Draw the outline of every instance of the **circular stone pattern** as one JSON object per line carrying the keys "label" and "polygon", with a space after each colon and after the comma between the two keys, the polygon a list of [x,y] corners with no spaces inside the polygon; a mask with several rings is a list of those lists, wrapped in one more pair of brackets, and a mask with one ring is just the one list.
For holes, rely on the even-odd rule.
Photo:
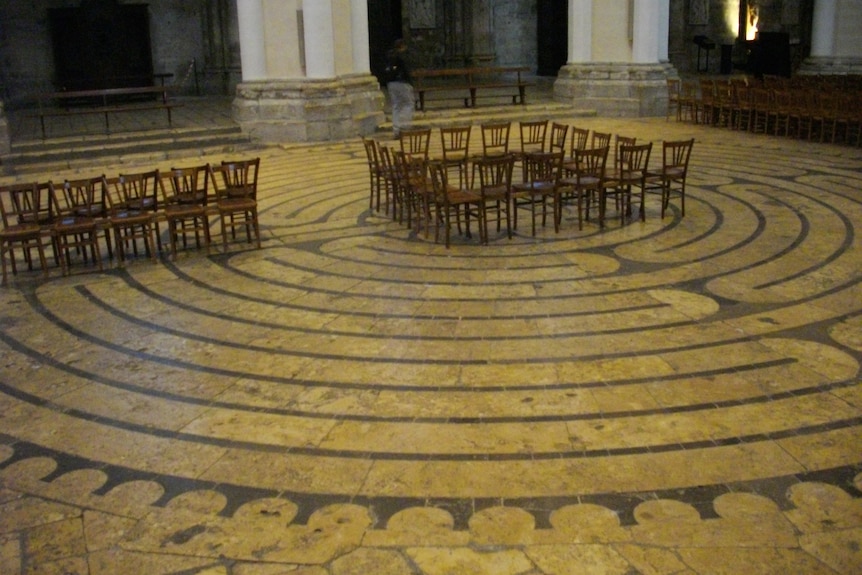
{"label": "circular stone pattern", "polygon": [[[368,173],[361,141],[263,152],[259,190],[264,249],[252,250],[238,238],[226,254],[185,251],[177,263],[136,261],[124,269],[41,281],[24,273],[0,293],[3,314],[0,375],[1,466],[38,456],[55,459],[54,470],[38,467],[48,480],[77,469],[100,469],[105,477],[93,488],[105,493],[129,480],[160,483],[163,501],[203,488],[224,493],[210,503],[233,510],[246,500],[280,496],[296,503],[300,520],[332,501],[375,505],[385,515],[429,502],[452,509],[460,526],[467,520],[457,510],[506,503],[551,511],[577,501],[619,508],[649,492],[693,503],[739,489],[774,496],[768,487],[807,478],[851,484],[862,460],[862,386],[859,379],[862,278],[860,243],[862,161],[856,151],[686,126],[645,121],[625,124],[631,135],[654,143],[652,166],[661,162],[661,140],[696,135],[683,218],[677,197],[662,220],[659,195],[647,194],[645,223],[635,218],[621,225],[612,202],[604,231],[591,220],[578,232],[575,208],[567,205],[559,234],[550,225],[531,238],[527,211],[512,241],[492,228],[489,246],[454,233],[452,248],[434,242],[434,230],[412,228],[368,207]],[[597,128],[614,122],[591,119]]]}

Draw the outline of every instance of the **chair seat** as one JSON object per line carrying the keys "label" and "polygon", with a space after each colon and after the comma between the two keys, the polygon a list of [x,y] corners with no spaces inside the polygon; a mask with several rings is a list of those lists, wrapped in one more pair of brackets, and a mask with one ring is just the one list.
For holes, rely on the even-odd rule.
{"label": "chair seat", "polygon": [[197,204],[190,204],[181,203],[179,204],[172,204],[165,207],[164,212],[167,218],[175,218],[192,217],[206,213],[206,209],[203,205]]}
{"label": "chair seat", "polygon": [[686,168],[677,167],[668,168],[662,175],[662,177],[670,179],[682,177],[686,172]]}
{"label": "chair seat", "polygon": [[454,190],[450,189],[447,193],[450,205],[451,204],[476,203],[482,200],[478,193],[468,190]]}
{"label": "chair seat", "polygon": [[1,238],[7,241],[16,241],[38,236],[41,232],[41,228],[38,224],[26,223],[13,225],[0,231],[0,238]]}
{"label": "chair seat", "polygon": [[70,217],[65,217],[55,223],[54,230],[59,233],[71,234],[88,232],[95,228],[96,224],[95,218],[79,216],[68,216]]}
{"label": "chair seat", "polygon": [[598,187],[598,186],[602,180],[598,177],[594,176],[586,175],[579,178],[566,178],[561,180],[561,185],[568,186],[594,187]]}
{"label": "chair seat", "polygon": [[174,201],[178,204],[201,204],[206,197],[206,192],[195,192],[193,193],[178,193],[173,197]]}
{"label": "chair seat", "polygon": [[155,200],[149,196],[144,198],[134,199],[127,202],[125,207],[130,210],[152,210],[155,204]]}
{"label": "chair seat", "polygon": [[118,225],[122,224],[127,225],[136,225],[145,224],[151,222],[154,214],[139,211],[127,210],[112,213],[109,219],[112,225]]}
{"label": "chair seat", "polygon": [[512,187],[516,192],[537,193],[548,193],[554,190],[555,186],[555,182],[545,181],[536,181],[532,182],[515,183]]}
{"label": "chair seat", "polygon": [[257,202],[251,198],[245,197],[233,197],[229,198],[219,199],[217,202],[217,208],[220,212],[231,211],[236,211],[252,209],[257,206]]}

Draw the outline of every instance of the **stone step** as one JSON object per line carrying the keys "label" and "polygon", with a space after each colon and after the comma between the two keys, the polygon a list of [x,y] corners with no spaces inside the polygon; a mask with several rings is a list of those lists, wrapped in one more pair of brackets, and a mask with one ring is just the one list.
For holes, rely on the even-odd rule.
{"label": "stone step", "polygon": [[[432,107],[423,112],[415,112],[414,117],[414,124],[418,126],[435,127],[463,124],[470,124],[477,125],[488,122],[497,121],[510,121],[515,122],[545,119],[553,120],[558,119],[584,117],[595,117],[598,113],[593,109],[576,108],[572,105],[548,102],[534,104],[501,106],[489,106],[473,108],[442,108],[436,109]],[[391,115],[387,115],[387,121],[379,126],[378,131],[388,131],[392,130]]]}
{"label": "stone step", "polygon": [[0,163],[5,174],[42,173],[106,165],[105,159],[109,158],[112,165],[124,166],[162,164],[171,160],[187,160],[191,158],[206,158],[260,148],[236,126],[207,128],[151,130],[110,135],[95,135],[26,141],[14,144],[10,153],[0,157]]}

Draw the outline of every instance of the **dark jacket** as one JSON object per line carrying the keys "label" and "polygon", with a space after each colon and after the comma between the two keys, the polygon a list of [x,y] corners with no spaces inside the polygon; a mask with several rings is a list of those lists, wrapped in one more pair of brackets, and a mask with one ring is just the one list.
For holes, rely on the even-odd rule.
{"label": "dark jacket", "polygon": [[412,84],[412,80],[410,74],[409,69],[402,55],[404,53],[394,50],[390,50],[387,54],[386,64],[384,70],[384,79],[387,84],[390,82],[402,82]]}

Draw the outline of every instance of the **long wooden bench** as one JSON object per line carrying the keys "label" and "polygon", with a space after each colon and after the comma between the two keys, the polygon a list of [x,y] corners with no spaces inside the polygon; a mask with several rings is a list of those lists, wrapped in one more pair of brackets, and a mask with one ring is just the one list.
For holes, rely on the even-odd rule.
{"label": "long wooden bench", "polygon": [[183,105],[170,100],[168,93],[174,89],[170,86],[145,86],[139,87],[62,91],[39,96],[39,109],[35,115],[39,117],[43,140],[46,136],[45,117],[100,114],[104,116],[106,133],[110,133],[110,124],[109,115],[113,113],[132,112],[153,109],[162,109],[166,111],[169,125],[172,125],[172,109]]}
{"label": "long wooden bench", "polygon": [[471,67],[469,68],[422,69],[412,72],[416,96],[415,105],[417,110],[424,111],[428,100],[426,96],[431,93],[441,93],[434,100],[454,99],[463,101],[465,107],[476,108],[479,91],[488,91],[487,97],[511,97],[513,104],[526,104],[526,88],[534,84],[522,76],[531,70],[527,67]]}

